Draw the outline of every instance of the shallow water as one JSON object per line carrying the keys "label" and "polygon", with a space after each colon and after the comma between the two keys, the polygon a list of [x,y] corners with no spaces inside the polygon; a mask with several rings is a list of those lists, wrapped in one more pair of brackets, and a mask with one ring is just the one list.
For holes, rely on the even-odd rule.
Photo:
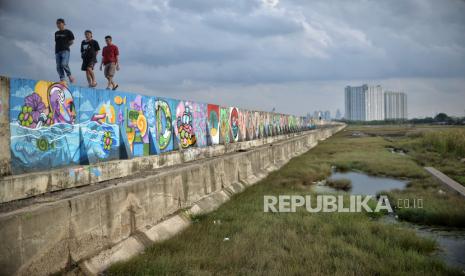
{"label": "shallow water", "polygon": [[[387,215],[380,220],[385,223],[390,223],[401,224],[406,227],[414,230],[421,236],[436,239],[439,249],[433,254],[450,266],[457,267],[465,272],[465,229],[459,229],[443,227],[435,227],[419,225],[407,222],[399,222],[394,215]],[[350,179],[352,183],[352,189],[346,193],[358,195],[375,195],[380,192],[395,189],[404,189],[408,181],[399,180],[394,178],[370,176],[360,172],[344,172],[346,173],[333,172],[330,179]],[[324,185],[324,183],[319,183],[313,186],[313,191],[320,193],[328,193],[341,192]]]}
{"label": "shallow water", "polygon": [[461,229],[442,227],[427,226],[419,225],[407,222],[400,222],[393,217],[395,216],[384,216],[381,220],[382,222],[387,223],[399,224],[405,227],[415,230],[418,235],[436,240],[439,248],[434,254],[450,266],[458,268],[465,272],[465,229]]}
{"label": "shallow water", "polygon": [[[350,194],[359,195],[375,195],[379,192],[384,191],[395,189],[402,189],[406,187],[407,181],[399,180],[393,178],[383,177],[370,176],[363,173],[357,172],[346,172],[342,173],[338,172],[333,172],[330,178],[333,179],[347,179],[351,180],[352,184],[352,188],[349,192]],[[337,191],[330,187],[322,185],[314,185],[314,191],[322,193],[327,192],[332,192]]]}

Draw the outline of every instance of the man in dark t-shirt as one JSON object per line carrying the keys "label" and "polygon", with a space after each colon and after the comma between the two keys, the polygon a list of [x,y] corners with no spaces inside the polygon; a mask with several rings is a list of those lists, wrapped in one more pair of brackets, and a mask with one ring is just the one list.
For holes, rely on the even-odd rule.
{"label": "man in dark t-shirt", "polygon": [[68,63],[69,63],[70,51],[70,47],[74,41],[74,37],[73,33],[69,30],[65,28],[65,23],[64,19],[60,18],[56,21],[57,28],[59,29],[55,34],[55,52],[57,72],[58,72],[61,81],[65,81],[65,72],[68,77],[71,83],[75,83],[75,80],[71,73]]}
{"label": "man in dark t-shirt", "polygon": [[96,87],[97,85],[96,79],[93,71],[95,63],[97,63],[97,55],[100,48],[98,42],[92,38],[92,32],[86,29],[85,34],[86,39],[81,42],[81,56],[83,61],[81,69],[82,71],[86,71],[86,76],[88,83],[89,87]]}

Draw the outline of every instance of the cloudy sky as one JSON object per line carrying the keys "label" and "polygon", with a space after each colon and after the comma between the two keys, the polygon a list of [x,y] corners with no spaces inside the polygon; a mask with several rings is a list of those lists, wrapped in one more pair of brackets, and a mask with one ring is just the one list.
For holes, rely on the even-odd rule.
{"label": "cloudy sky", "polygon": [[[105,35],[111,34],[120,49],[121,68],[116,77],[122,90],[147,94],[194,100],[268,111],[273,108],[282,113],[303,114],[318,109],[344,112],[343,90],[346,85],[381,84],[385,89],[407,91],[409,99],[409,117],[430,116],[442,111],[455,115],[465,116],[465,1],[459,0],[338,1],[272,0],[96,0],[74,1],[50,0],[0,0],[0,74],[17,77],[56,80],[54,45],[55,19],[64,17],[68,28],[74,32],[76,41],[71,50],[71,68],[80,85],[86,85],[84,72],[80,71],[79,45],[84,36],[83,31],[90,28],[102,46]],[[105,87],[105,81],[101,72],[97,72],[100,87]]]}

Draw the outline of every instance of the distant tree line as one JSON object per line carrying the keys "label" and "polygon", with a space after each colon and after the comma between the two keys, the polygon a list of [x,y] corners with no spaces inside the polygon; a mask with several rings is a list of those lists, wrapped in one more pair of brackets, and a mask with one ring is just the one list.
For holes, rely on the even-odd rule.
{"label": "distant tree line", "polygon": [[465,117],[461,117],[449,116],[445,113],[440,113],[433,117],[418,118],[408,119],[388,119],[384,120],[366,121],[350,121],[342,119],[343,120],[335,120],[338,121],[358,125],[382,125],[387,124],[385,125],[392,124],[426,124],[449,125],[465,125]]}

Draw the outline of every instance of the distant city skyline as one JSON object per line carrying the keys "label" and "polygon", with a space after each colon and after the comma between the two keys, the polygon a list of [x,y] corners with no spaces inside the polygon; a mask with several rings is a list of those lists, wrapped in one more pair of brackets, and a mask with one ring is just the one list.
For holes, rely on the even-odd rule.
{"label": "distant city skyline", "polygon": [[[207,0],[186,1],[174,0],[126,0],[74,1],[48,0],[34,1],[2,1],[0,11],[0,75],[35,79],[56,80],[53,34],[56,30],[55,20],[61,17],[66,19],[66,27],[74,32],[76,40],[71,49],[70,66],[80,85],[86,85],[85,74],[80,71],[81,61],[79,46],[86,29],[92,30],[95,39],[104,45],[103,37],[109,33],[120,49],[121,69],[118,75],[120,90],[139,92],[148,95],[176,98],[268,111],[275,107],[277,112],[304,115],[310,110],[330,110],[333,114],[338,109],[344,109],[344,95],[340,92],[346,85],[379,84],[395,91],[408,91],[409,117],[426,117],[441,112],[457,116],[465,116],[465,1],[405,0],[400,1],[264,0],[213,1]],[[96,71],[100,88],[106,83],[101,71]]]}

